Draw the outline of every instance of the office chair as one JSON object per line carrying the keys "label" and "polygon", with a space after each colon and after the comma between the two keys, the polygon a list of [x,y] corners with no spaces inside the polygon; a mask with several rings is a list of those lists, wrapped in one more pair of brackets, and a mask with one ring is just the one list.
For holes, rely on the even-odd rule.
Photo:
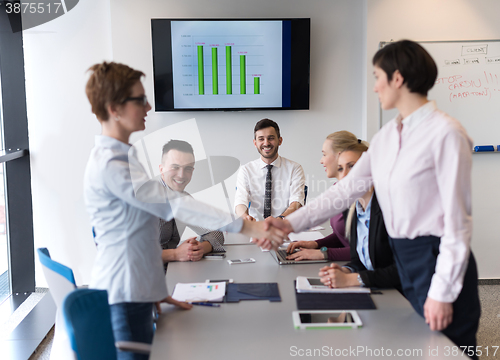
{"label": "office chair", "polygon": [[50,359],[75,359],[70,345],[68,336],[64,326],[61,311],[61,306],[64,299],[69,293],[76,289],[76,284],[73,272],[71,269],[51,259],[50,253],[47,248],[38,248],[37,251],[47,283],[49,287],[51,295],[56,305],[57,309],[55,323],[55,330],[53,343],[50,355]]}
{"label": "office chair", "polygon": [[143,343],[123,341],[115,342],[112,329],[110,307],[109,309],[107,290],[85,289],[77,289],[70,293],[63,302],[62,307],[63,318],[73,351],[74,351],[78,360],[113,360],[117,358],[117,349],[124,351],[130,351],[149,355],[152,345]]}

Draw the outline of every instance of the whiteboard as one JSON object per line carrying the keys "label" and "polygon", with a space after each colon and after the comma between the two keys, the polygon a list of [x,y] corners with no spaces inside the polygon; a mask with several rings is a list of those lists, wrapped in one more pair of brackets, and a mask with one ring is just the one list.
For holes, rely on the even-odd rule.
{"label": "whiteboard", "polygon": [[[500,40],[486,40],[484,41],[453,41],[419,42],[430,54],[436,62],[438,69],[438,78],[433,88],[429,91],[428,98],[436,101],[438,108],[444,111],[461,122],[476,145],[500,145]],[[393,111],[381,111],[381,126],[392,119],[397,113]],[[387,43],[381,43],[382,47]]]}

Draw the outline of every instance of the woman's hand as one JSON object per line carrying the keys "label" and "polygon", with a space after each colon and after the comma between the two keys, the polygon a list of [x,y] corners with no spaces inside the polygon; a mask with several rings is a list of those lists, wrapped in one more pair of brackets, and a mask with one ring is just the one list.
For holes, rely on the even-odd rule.
{"label": "woman's hand", "polygon": [[289,260],[294,260],[298,261],[303,260],[321,260],[325,259],[323,254],[320,250],[310,249],[302,249],[299,251],[295,252],[292,254],[287,256],[288,261]]}
{"label": "woman's hand", "polygon": [[287,253],[292,254],[294,253],[295,249],[317,249],[318,245],[316,241],[298,241],[290,243],[287,249]]}
{"label": "woman's hand", "polygon": [[446,329],[448,325],[452,322],[453,318],[453,307],[452,303],[442,302],[433,299],[428,296],[423,306],[424,312],[424,316],[427,324],[429,324],[430,329],[434,331],[434,330],[439,331]]}
{"label": "woman's hand", "polygon": [[358,273],[351,273],[347,268],[343,268],[333,262],[329,267],[324,267],[320,269],[319,274],[321,277],[320,281],[325,285],[331,288],[340,288],[347,287],[360,286],[359,282],[357,279]]}
{"label": "woman's hand", "polygon": [[155,304],[157,311],[158,314],[161,314],[162,312],[160,305],[162,303],[166,303],[174,305],[179,308],[185,310],[190,310],[193,306],[193,305],[186,302],[181,302],[174,299],[170,296],[169,296],[159,302],[156,302]]}

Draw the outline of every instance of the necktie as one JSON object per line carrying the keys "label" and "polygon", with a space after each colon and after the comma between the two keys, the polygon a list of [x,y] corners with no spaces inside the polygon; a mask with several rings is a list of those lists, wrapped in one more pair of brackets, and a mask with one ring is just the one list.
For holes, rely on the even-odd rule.
{"label": "necktie", "polygon": [[271,216],[271,199],[272,181],[272,177],[271,170],[273,166],[274,165],[266,165],[267,169],[268,169],[266,177],[265,191],[264,208],[264,219],[270,216]]}

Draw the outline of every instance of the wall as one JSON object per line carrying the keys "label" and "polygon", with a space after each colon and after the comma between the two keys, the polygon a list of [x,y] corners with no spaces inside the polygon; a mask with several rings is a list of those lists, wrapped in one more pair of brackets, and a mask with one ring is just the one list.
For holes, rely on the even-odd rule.
{"label": "wall", "polygon": [[[383,0],[367,0],[367,56],[366,60],[367,86],[366,98],[367,110],[366,125],[369,139],[374,135],[379,126],[379,108],[377,96],[373,92],[374,80],[372,72],[371,58],[378,49],[380,41],[387,41],[408,38],[416,41],[469,40],[500,39],[500,24],[496,16],[500,13],[500,2],[493,0],[423,0],[419,1]],[[500,277],[497,255],[500,251],[500,210],[497,205],[500,199],[500,190],[495,180],[500,174],[500,154],[495,154],[473,156],[473,210],[474,227],[472,241],[472,248],[477,258],[480,278],[496,278]]]}
{"label": "wall", "polygon": [[[78,285],[88,283],[95,251],[82,196],[82,177],[94,137],[100,130],[84,95],[85,71],[91,64],[105,60],[119,61],[144,71],[147,76],[144,83],[149,98],[153,98],[150,19],[156,17],[185,17],[194,18],[223,17],[311,17],[311,103],[309,111],[275,111],[188,113],[150,113],[147,119],[147,129],[144,133],[133,137],[133,142],[166,126],[196,117],[206,155],[232,155],[244,163],[258,157],[252,142],[254,123],[264,117],[270,117],[280,124],[284,141],[280,150],[281,154],[302,164],[308,177],[309,196],[315,196],[326,187],[325,175],[319,162],[321,145],[326,135],[345,128],[361,137],[364,102],[366,10],[366,1],[294,0],[217,0],[213,1],[189,0],[145,0],[140,2],[128,0],[83,0],[69,13],[53,21],[25,32],[26,76],[29,130],[31,151],[35,247],[47,246],[55,259],[73,268]],[[46,282],[38,270],[36,286],[43,286]]]}
{"label": "wall", "polygon": [[[297,0],[257,0],[253,1],[233,0],[202,1],[198,0],[175,1],[155,0],[142,1],[140,7],[135,0],[111,0],[113,58],[146,72],[145,87],[148,97],[153,98],[151,34],[150,18],[236,18],[311,17],[311,102],[309,111],[196,112],[159,113],[149,112],[146,131],[133,138],[141,137],[171,124],[196,117],[207,155],[232,155],[244,163],[257,158],[257,153],[252,143],[254,124],[262,118],[267,117],[279,122],[284,140],[280,150],[282,155],[302,164],[311,181],[326,178],[319,162],[321,145],[326,135],[334,131],[345,129],[361,136],[362,99],[364,51],[365,1],[315,1],[308,2]],[[311,197],[320,194],[310,187]]]}
{"label": "wall", "polygon": [[[82,1],[70,12],[48,23],[24,32],[24,46],[28,118],[31,164],[35,247],[48,247],[53,258],[73,268],[78,284],[87,283],[95,254],[88,217],[83,202],[83,174],[90,150],[94,141],[94,135],[99,133],[100,127],[92,114],[84,92],[86,77],[85,73],[91,64],[111,59],[110,10],[108,0]],[[47,286],[39,264],[36,258],[36,286]]]}

